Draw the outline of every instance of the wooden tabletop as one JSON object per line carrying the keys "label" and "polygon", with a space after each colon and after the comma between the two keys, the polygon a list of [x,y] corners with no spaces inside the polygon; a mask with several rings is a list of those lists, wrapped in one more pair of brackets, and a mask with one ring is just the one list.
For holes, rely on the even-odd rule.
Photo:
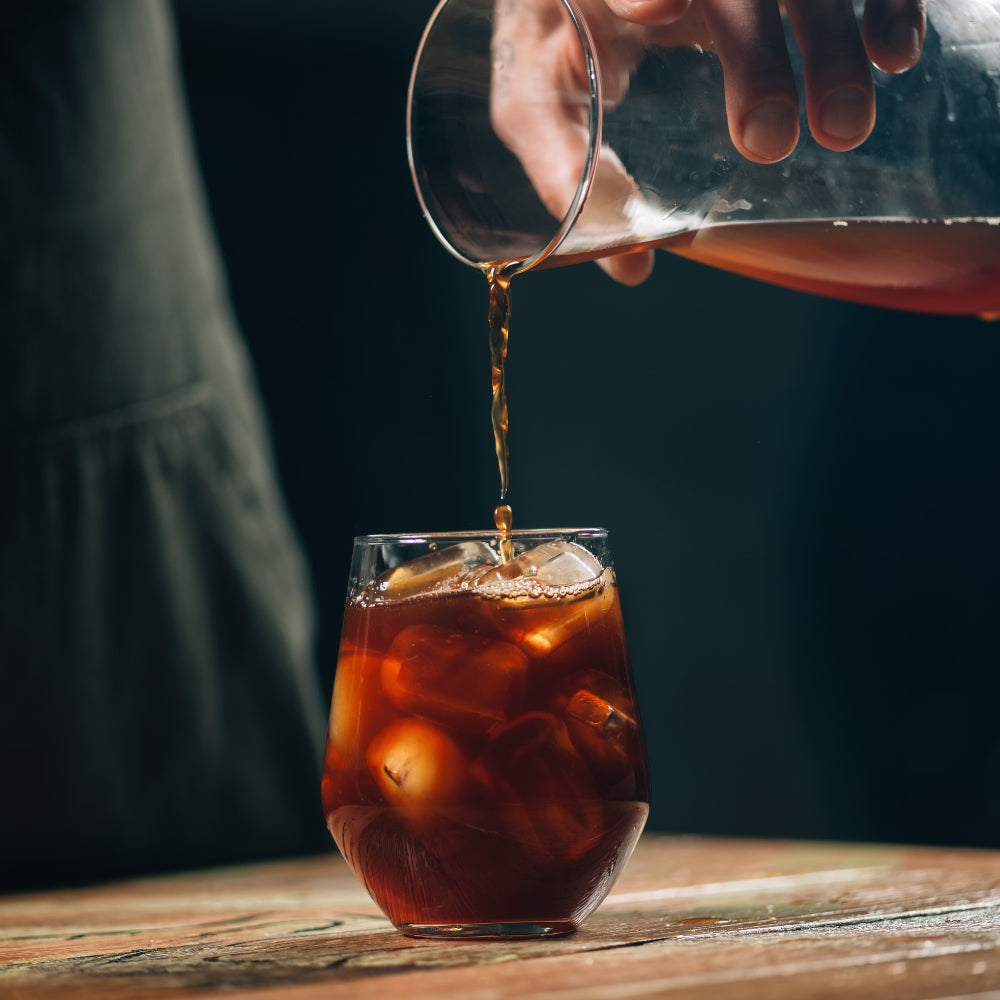
{"label": "wooden tabletop", "polygon": [[428,998],[586,1000],[656,997],[729,1000],[877,997],[881,1000],[978,996],[1000,990],[1000,851],[646,836],[611,895],[575,936],[536,941],[432,941],[403,938],[382,918],[337,854],[130,881],[90,888],[0,897],[0,998],[12,998],[262,998],[298,1000]]}

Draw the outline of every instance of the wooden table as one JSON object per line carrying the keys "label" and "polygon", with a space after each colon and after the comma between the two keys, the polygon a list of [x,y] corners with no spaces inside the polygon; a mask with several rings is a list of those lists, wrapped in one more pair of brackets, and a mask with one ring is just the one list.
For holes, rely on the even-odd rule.
{"label": "wooden table", "polygon": [[646,835],[610,897],[577,934],[559,939],[514,942],[430,941],[403,938],[383,919],[336,854],[130,881],[93,888],[0,897],[0,998],[173,998],[242,997],[299,1000],[424,998],[586,1000],[645,997],[784,1000],[831,997],[916,998],[974,996],[1000,989],[1000,852],[818,843],[675,838]]}

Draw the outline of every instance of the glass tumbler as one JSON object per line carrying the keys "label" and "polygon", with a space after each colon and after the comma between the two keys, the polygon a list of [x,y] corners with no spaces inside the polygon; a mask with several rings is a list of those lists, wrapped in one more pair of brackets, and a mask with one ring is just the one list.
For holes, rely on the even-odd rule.
{"label": "glass tumbler", "polygon": [[[847,153],[824,149],[811,137],[801,98],[800,141],[791,155],[774,164],[758,164],[741,157],[730,139],[720,61],[703,24],[650,29],[612,19],[603,0],[441,0],[425,30],[412,71],[408,98],[407,147],[415,188],[426,218],[446,249],[469,265],[502,264],[507,274],[658,246],[713,266],[796,289],[876,305],[939,313],[1000,315],[1000,0],[926,0],[926,39],[917,65],[894,75],[873,67],[877,122],[867,141]],[[788,30],[788,47],[801,95],[803,80],[801,56]]]}
{"label": "glass tumbler", "polygon": [[390,921],[406,935],[436,937],[531,937],[572,933],[606,896],[629,857],[649,813],[648,767],[607,534],[603,529],[369,536],[356,538],[332,700],[322,783],[322,802],[328,826],[345,860]]}

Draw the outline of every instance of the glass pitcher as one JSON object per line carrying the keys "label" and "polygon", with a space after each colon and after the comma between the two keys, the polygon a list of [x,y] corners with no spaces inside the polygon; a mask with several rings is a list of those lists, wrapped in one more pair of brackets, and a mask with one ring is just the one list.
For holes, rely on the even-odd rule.
{"label": "glass pitcher", "polygon": [[[895,75],[873,68],[877,122],[867,141],[849,152],[831,152],[812,139],[802,110],[801,137],[793,152],[779,163],[759,164],[740,156],[729,135],[720,62],[709,39],[639,40],[632,30],[596,38],[576,0],[521,0],[564,22],[563,43],[574,46],[575,73],[547,74],[539,62],[548,55],[506,52],[497,28],[505,0],[442,0],[426,27],[413,69],[408,99],[407,144],[413,180],[426,218],[447,250],[476,268],[499,263],[510,273],[660,247],[708,264],[787,287],[873,305],[938,313],[1000,315],[1000,0],[929,0],[922,57],[912,69]],[[498,93],[516,74],[528,74],[531,102],[514,122],[498,120]],[[633,67],[627,82],[607,80],[603,65]],[[788,43],[796,79],[802,85],[801,59],[789,30]],[[566,157],[560,146],[571,133],[580,149]],[[641,47],[623,55],[615,46]]]}

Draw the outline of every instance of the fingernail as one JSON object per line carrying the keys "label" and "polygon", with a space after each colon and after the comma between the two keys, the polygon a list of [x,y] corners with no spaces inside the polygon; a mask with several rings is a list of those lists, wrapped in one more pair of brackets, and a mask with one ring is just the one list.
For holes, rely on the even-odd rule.
{"label": "fingernail", "polygon": [[885,28],[884,41],[887,47],[894,52],[911,60],[916,57],[919,49],[919,33],[909,20],[902,18],[894,18],[889,21]]}
{"label": "fingernail", "polygon": [[742,138],[743,145],[750,154],[764,162],[773,162],[786,156],[794,147],[798,137],[798,112],[794,105],[782,100],[768,100],[752,109],[743,119]]}
{"label": "fingernail", "polygon": [[820,126],[825,134],[839,140],[854,140],[867,136],[872,124],[870,103],[865,92],[855,87],[845,87],[830,94],[822,104],[820,112]]}

